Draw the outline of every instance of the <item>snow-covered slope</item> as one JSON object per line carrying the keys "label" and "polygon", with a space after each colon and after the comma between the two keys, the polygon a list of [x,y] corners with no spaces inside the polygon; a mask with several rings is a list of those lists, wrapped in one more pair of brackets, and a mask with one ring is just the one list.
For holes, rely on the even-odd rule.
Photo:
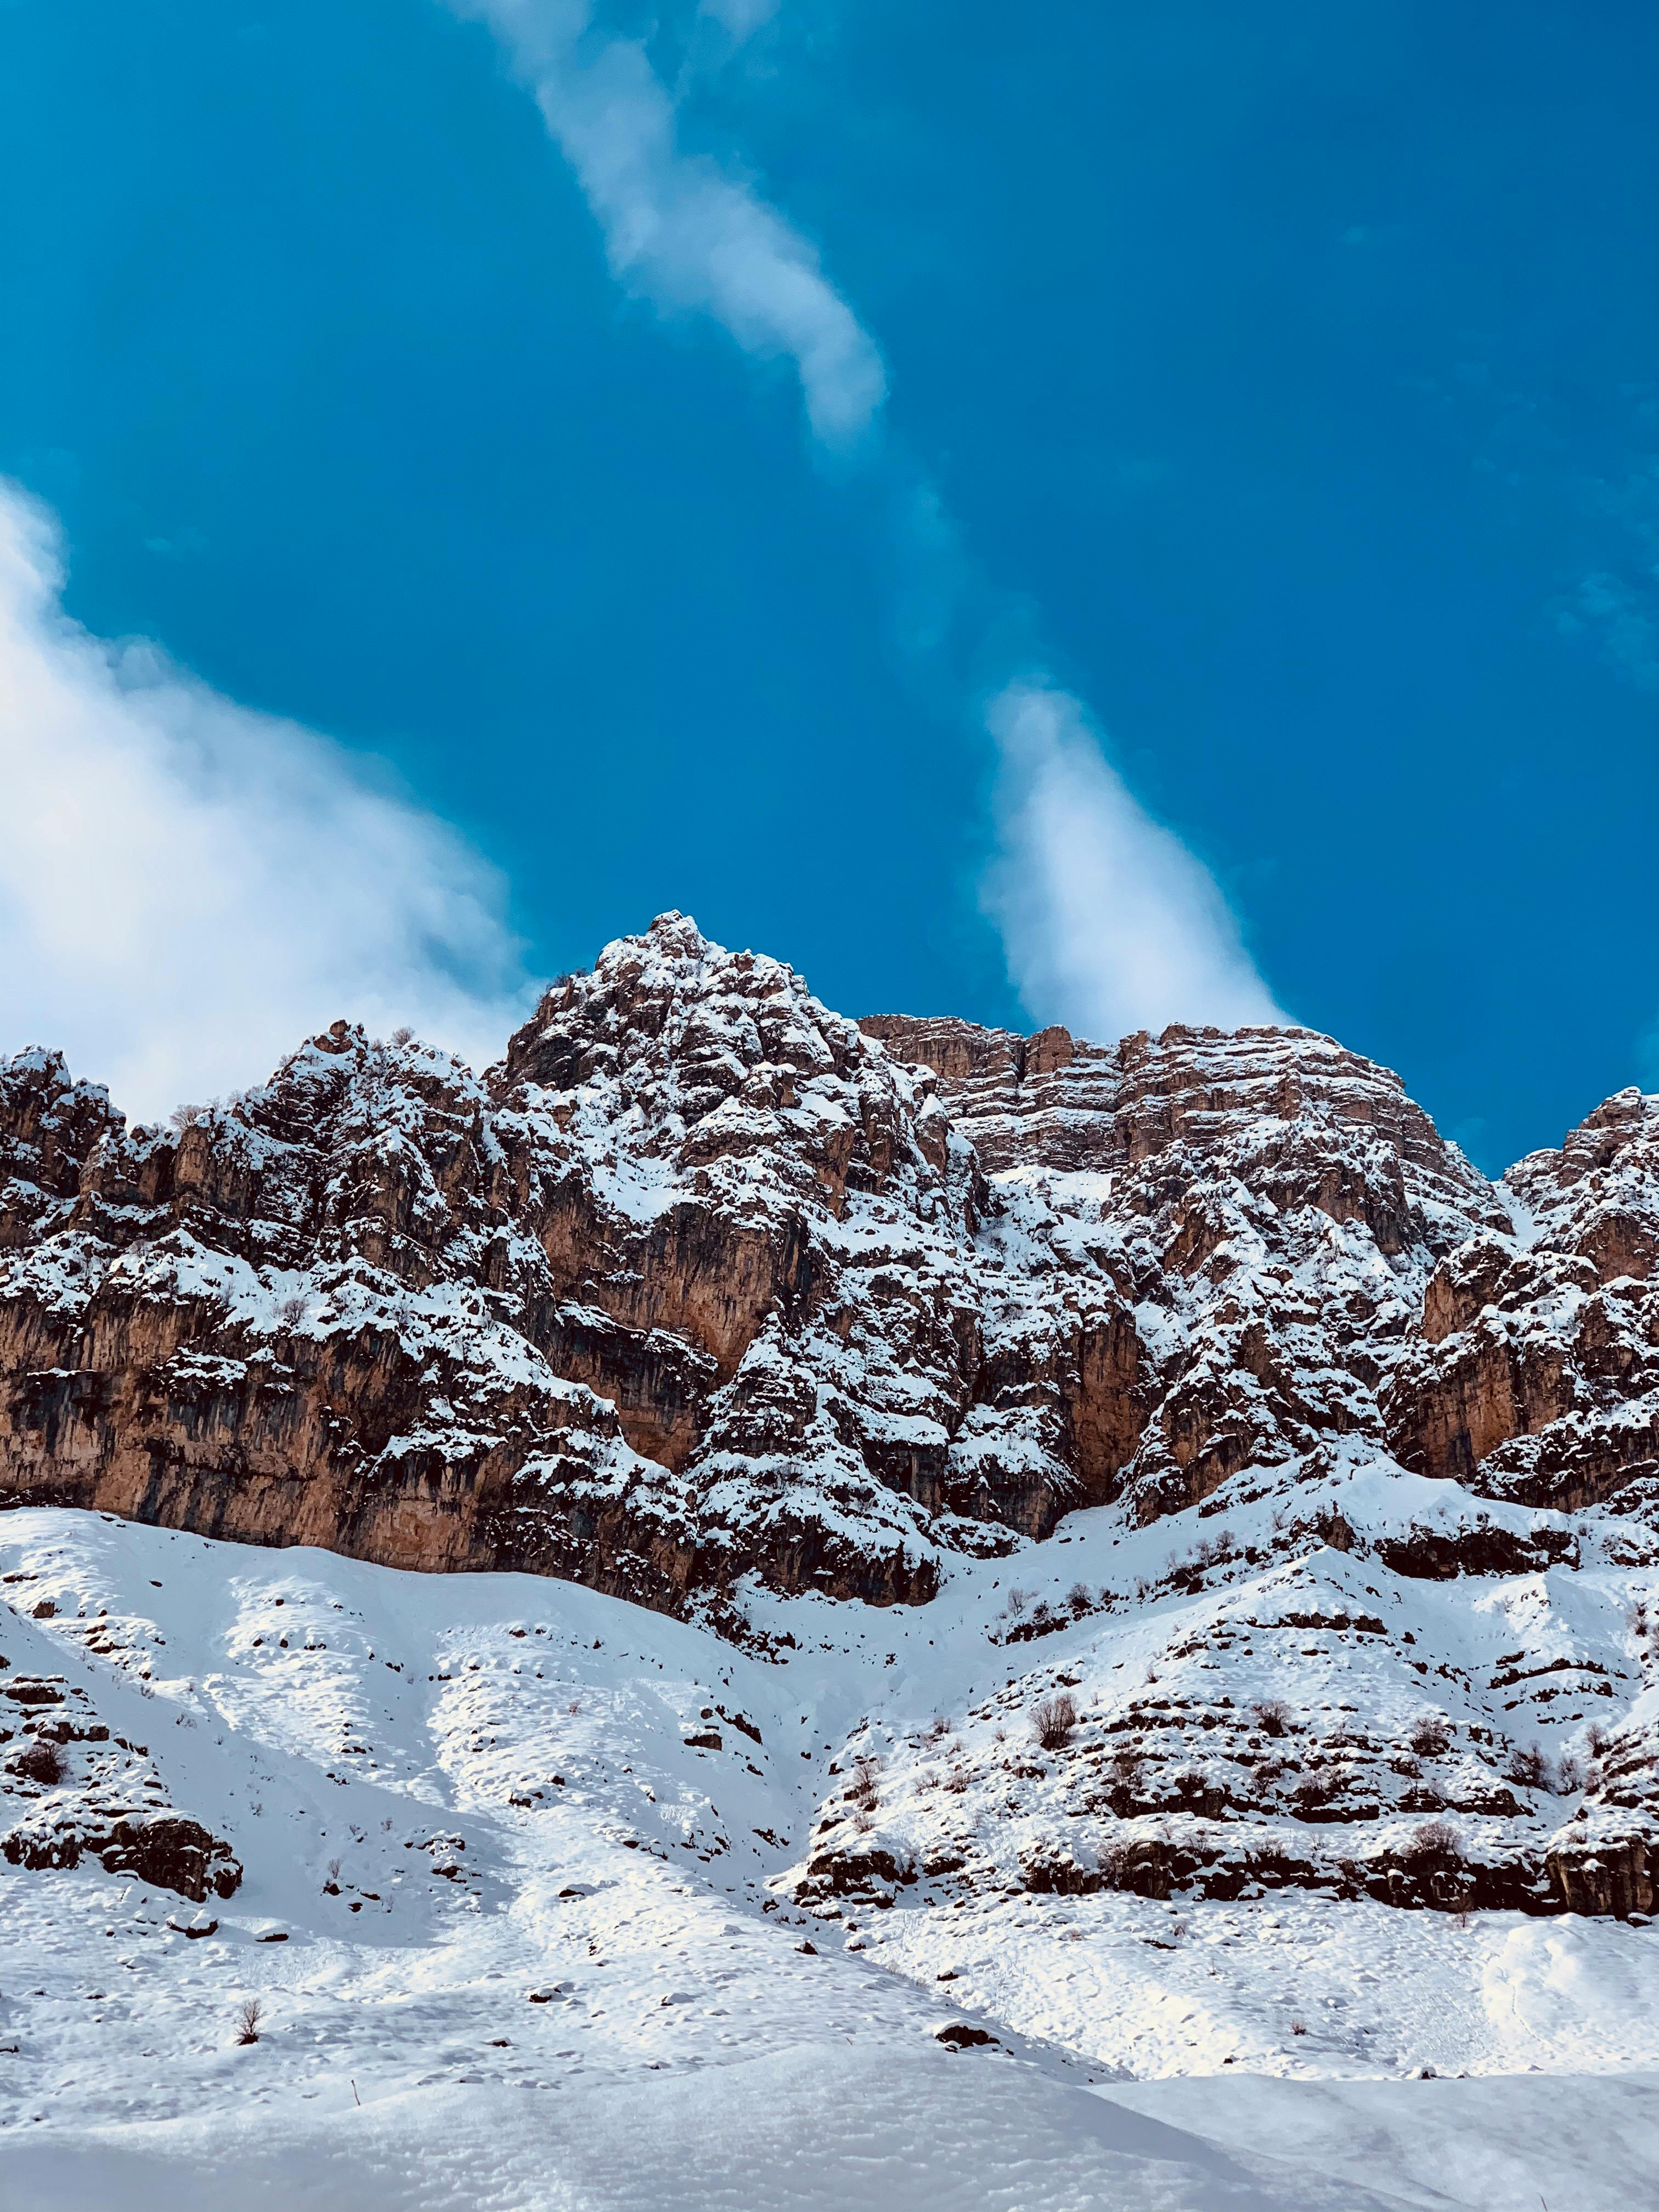
{"label": "snow-covered slope", "polygon": [[[795,1866],[816,1806],[879,1740],[875,1831],[896,1853],[963,1835],[980,1778],[936,1826],[902,1748],[922,1741],[945,1772],[989,1763],[998,1712],[1011,1759],[1031,1765],[1030,1680],[1008,1696],[1009,1653],[984,1635],[997,1563],[981,1563],[923,1610],[791,1600],[798,1641],[773,1661],[604,1595],[517,1575],[420,1577],[302,1549],[274,1555],[73,1511],[24,1510],[0,1522],[2,1692],[25,1678],[60,1690],[61,1707],[9,1701],[12,1721],[72,1706],[131,1762],[112,1776],[102,1741],[70,1741],[56,1784],[7,1778],[38,1823],[98,1838],[114,1809],[163,1803],[229,1845],[242,1878],[199,1903],[86,1851],[73,1870],[0,1867],[0,2108],[8,2165],[66,2206],[95,2203],[118,2169],[126,2202],[570,2205],[832,2203],[854,2186],[872,2205],[1527,2205],[1522,2183],[1575,2172],[1574,2124],[1604,2111],[1601,2178],[1577,2175],[1575,2205],[1627,2204],[1659,2138],[1641,2069],[1659,2070],[1659,1941],[1613,1920],[1411,1912],[1297,1893],[1226,1901],[1030,1891],[1018,1871],[1021,1844],[1071,1826],[1050,1783],[1030,1777],[1000,1883],[921,1876],[819,1917],[795,1904]],[[1575,2124],[1532,2097],[1433,2111],[1463,2146],[1489,2142],[1503,2185],[1424,2194],[1404,2148],[1425,2124],[1424,2068],[1506,2083],[1578,2073]],[[1120,2087],[1239,2069],[1304,2086],[1276,2144],[1229,2147],[1237,2124],[1200,2106],[1149,2133],[1116,2100]],[[1361,2173],[1297,2136],[1331,2124],[1312,2087],[1395,2076],[1396,2101],[1367,2123],[1403,2148]],[[1178,1612],[1154,1610],[1137,1651],[1165,1649]],[[1112,1544],[1103,1522],[1066,1547],[1087,1563]],[[258,2040],[238,2041],[250,2001]]]}

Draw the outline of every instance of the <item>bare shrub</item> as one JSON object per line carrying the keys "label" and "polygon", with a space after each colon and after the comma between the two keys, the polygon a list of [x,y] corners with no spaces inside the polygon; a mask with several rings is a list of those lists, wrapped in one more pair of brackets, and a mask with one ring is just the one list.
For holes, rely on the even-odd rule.
{"label": "bare shrub", "polygon": [[1433,1820],[1422,1824],[1413,1832],[1409,1855],[1415,1858],[1442,1857],[1459,1862],[1462,1856],[1462,1840],[1457,1830],[1443,1820]]}
{"label": "bare shrub", "polygon": [[392,1042],[400,1047],[408,1047],[414,1040],[415,1033],[411,1028],[407,1025],[401,1025],[392,1032]]}
{"label": "bare shrub", "polygon": [[240,2046],[254,2045],[260,2039],[259,2027],[263,2014],[263,2006],[260,1999],[256,1996],[243,2000],[237,2011],[238,2043]]}
{"label": "bare shrub", "polygon": [[1018,1588],[1013,1588],[1009,1591],[1006,1610],[1009,1614],[1018,1617],[1024,1612],[1030,1601],[1028,1593]]}
{"label": "bare shrub", "polygon": [[290,1330],[297,1327],[305,1316],[307,1302],[303,1295],[291,1295],[282,1301],[276,1308],[276,1318],[283,1327]]}
{"label": "bare shrub", "polygon": [[1290,1721],[1289,1708],[1277,1698],[1257,1700],[1252,1710],[1256,1724],[1262,1733],[1271,1737],[1281,1737],[1286,1734]]}
{"label": "bare shrub", "polygon": [[1551,1772],[1548,1760],[1540,1747],[1535,1744],[1524,1747],[1516,1747],[1512,1750],[1505,1769],[1507,1778],[1519,1786],[1532,1790],[1548,1790],[1551,1785]]}
{"label": "bare shrub", "polygon": [[1592,1759],[1599,1759],[1609,1743],[1609,1732],[1601,1722],[1593,1719],[1587,1726],[1585,1741],[1588,1752]]}
{"label": "bare shrub", "polygon": [[1555,1771],[1554,1786],[1558,1795],[1575,1795],[1584,1788],[1585,1782],[1584,1768],[1576,1756],[1567,1753],[1558,1760]]}
{"label": "bare shrub", "polygon": [[65,1770],[62,1752],[57,1744],[46,1740],[36,1740],[29,1744],[15,1762],[15,1771],[21,1777],[46,1787],[54,1786],[63,1780]]}
{"label": "bare shrub", "polygon": [[1142,1772],[1142,1762],[1139,1754],[1129,1749],[1121,1749],[1115,1754],[1108,1772],[1108,1787],[1115,1803],[1115,1808],[1121,1813],[1126,1810],[1139,1791]]}
{"label": "bare shrub", "polygon": [[204,1120],[208,1111],[207,1108],[193,1103],[180,1103],[173,1109],[168,1116],[168,1123],[176,1133],[182,1134],[185,1129]]}
{"label": "bare shrub", "polygon": [[1305,2037],[1309,2032],[1305,2021],[1298,2017],[1292,2020],[1290,2025],[1290,2033],[1294,2037]]}
{"label": "bare shrub", "polygon": [[870,1754],[860,1754],[853,1762],[853,1781],[849,1794],[852,1802],[864,1812],[873,1812],[878,1801],[876,1783],[877,1761]]}
{"label": "bare shrub", "polygon": [[1033,1724],[1038,1744],[1046,1750],[1057,1750],[1067,1744],[1077,1721],[1076,1705],[1069,1692],[1060,1692],[1041,1702],[1034,1711]]}
{"label": "bare shrub", "polygon": [[970,1776],[963,1767],[957,1766],[952,1768],[947,1776],[943,1786],[949,1794],[958,1796],[965,1794],[969,1785]]}
{"label": "bare shrub", "polygon": [[1066,1594],[1066,1605],[1074,1616],[1080,1618],[1091,1610],[1094,1603],[1092,1593],[1088,1586],[1079,1581],[1073,1583]]}
{"label": "bare shrub", "polygon": [[867,1835],[873,1830],[874,1821],[872,1810],[861,1805],[854,1814],[853,1824],[855,1831],[860,1836]]}
{"label": "bare shrub", "polygon": [[1445,1753],[1451,1741],[1451,1726],[1445,1715],[1438,1712],[1429,1712],[1419,1716],[1413,1724],[1408,1739],[1412,1751],[1422,1757],[1439,1757]]}

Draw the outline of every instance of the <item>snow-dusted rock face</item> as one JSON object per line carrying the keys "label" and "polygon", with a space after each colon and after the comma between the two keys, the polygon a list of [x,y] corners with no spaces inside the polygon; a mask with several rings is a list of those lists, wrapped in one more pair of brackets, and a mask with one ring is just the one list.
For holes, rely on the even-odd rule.
{"label": "snow-dusted rock face", "polygon": [[1607,1501],[1620,1512],[1651,1516],[1659,1498],[1659,1101],[1628,1090],[1601,1105],[1557,1150],[1534,1153],[1509,1171],[1503,1185],[1513,1213],[1511,1233],[1476,1236],[1443,1257],[1427,1284],[1423,1315],[1389,1386],[1389,1430],[1402,1464],[1458,1479],[1489,1495],[1573,1510]]}
{"label": "snow-dusted rock face", "polygon": [[902,1066],[776,963],[714,947],[675,915],[555,988],[487,1078],[409,1040],[378,1042],[342,1024],[301,1048],[263,1088],[158,1129],[126,1129],[103,1097],[40,1053],[9,1064],[0,1097],[9,1177],[0,1218],[0,1465],[12,1496],[84,1504],[246,1540],[325,1544],[399,1565],[523,1566],[572,1576],[672,1610],[753,1569],[771,1584],[894,1601],[931,1595],[944,1550],[999,1550],[1109,1494],[1140,1430],[1139,1344],[1125,1302],[1109,1278],[1055,1246],[1047,1218],[985,1234],[983,1172],[939,1103],[933,1076]]}
{"label": "snow-dusted rock face", "polygon": [[[1528,1510],[1644,1503],[1654,1459],[1655,1325],[1645,1269],[1659,1243],[1655,1103],[1626,1093],[1495,1189],[1436,1130],[1393,1075],[1308,1030],[1174,1029],[1101,1048],[1052,1029],[1029,1039],[956,1021],[837,1017],[779,962],[720,949],[674,914],[556,985],[483,1076],[407,1038],[380,1043],[342,1024],[299,1048],[264,1087],[159,1129],[128,1129],[101,1092],[38,1051],[0,1068],[0,1474],[9,1492],[266,1542],[313,1541],[401,1566],[529,1566],[678,1611],[720,1605],[738,1578],[883,1602],[927,1601],[952,1556],[1002,1555],[1078,1508],[1119,1500],[1131,1525],[1273,1495],[1298,1528],[1334,1469],[1403,1465]],[[1380,1535],[1419,1575],[1517,1570],[1562,1556],[1573,1540],[1549,1510]],[[1365,1541],[1334,1504],[1322,1528],[1338,1544]]]}
{"label": "snow-dusted rock face", "polygon": [[1488,1184],[1405,1095],[1398,1078],[1309,1031],[1257,1029],[1227,1034],[1173,1026],[1155,1040],[1141,1033],[1109,1048],[1076,1042],[1055,1029],[1026,1041],[963,1024],[881,1018],[865,1024],[897,1052],[933,1056],[952,1115],[994,1174],[993,1202],[1039,1218],[1079,1266],[1109,1279],[1133,1304],[1145,1353],[1147,1424],[1124,1477],[1133,1511],[1146,1520],[1200,1501],[1244,1468],[1282,1468],[1348,1435],[1384,1443],[1379,1389],[1421,1311],[1424,1285],[1437,1262],[1480,1231],[1510,1228],[1509,1215]]}
{"label": "snow-dusted rock face", "polygon": [[[12,1503],[88,1507],[206,1537],[319,1547],[393,1568],[528,1570],[679,1615],[804,1685],[793,1726],[836,1686],[795,1813],[756,1807],[773,1899],[842,1923],[898,1901],[993,1912],[995,1899],[1195,1897],[1233,1907],[1304,1889],[1376,1906],[1648,1914],[1659,1888],[1659,1530],[1655,1530],[1659,1103],[1625,1094],[1494,1187],[1438,1135],[1394,1076],[1310,1031],[1171,1030],[1113,1045],[830,1012],[787,966],[715,946],[671,915],[558,984],[483,1075],[404,1036],[383,1042],[337,1023],[245,1097],[137,1129],[40,1051],[0,1067],[0,1481]],[[22,1750],[20,1865],[137,1850],[128,1768],[89,1748],[49,1788]],[[211,1831],[172,1808],[144,1847],[176,1849],[196,1890],[221,1878]],[[713,1697],[682,1748],[725,1759],[726,1708]]]}

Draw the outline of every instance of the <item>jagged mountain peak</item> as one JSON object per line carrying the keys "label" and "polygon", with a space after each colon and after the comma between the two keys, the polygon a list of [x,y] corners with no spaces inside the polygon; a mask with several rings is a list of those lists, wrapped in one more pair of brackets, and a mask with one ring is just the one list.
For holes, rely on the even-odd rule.
{"label": "jagged mountain peak", "polygon": [[[514,1038],[489,1079],[497,1099],[535,1111],[535,1093],[557,1097],[559,1118],[620,1158],[671,1164],[686,1176],[724,1173],[726,1182],[783,1183],[842,1211],[848,1188],[884,1189],[897,1177],[929,1210],[942,1197],[949,1145],[945,1122],[933,1102],[935,1082],[891,1065],[852,1022],[822,1006],[792,968],[759,955],[729,951],[704,938],[687,916],[660,915],[647,933],[609,944],[591,970],[560,979]],[[682,1193],[680,1182],[659,1172],[637,1185],[637,1203],[668,1206]]]}
{"label": "jagged mountain peak", "polygon": [[[404,1034],[383,1042],[343,1021],[300,1044],[264,1085],[155,1127],[128,1127],[102,1092],[40,1050],[0,1065],[0,1473],[12,1499],[77,1504],[259,1543],[313,1542],[398,1566],[532,1568],[765,1641],[743,1592],[922,1605],[1096,1509],[1126,1547],[1200,1522],[1206,1532],[1111,1603],[1312,1576],[1301,1612],[1354,1636],[1364,1583],[1641,1570],[1659,1553],[1659,1318],[1647,1279],[1659,1241],[1657,1103],[1622,1093],[1494,1188],[1439,1134],[1395,1075],[1310,1030],[1171,1028],[1098,1046],[1054,1027],[1025,1037],[956,1020],[837,1015],[785,963],[718,946],[672,913],[558,982],[483,1074]],[[1629,1895],[1644,1893],[1643,1796],[1621,1784],[1584,1832],[1615,1842]],[[1560,1899],[1571,1886],[1506,1829],[1512,1894]],[[1005,1627],[1010,1643],[1093,1616],[1104,1600],[1091,1590]],[[1172,1801],[1200,1822],[1244,1817],[1237,1778]],[[1382,1806],[1391,1723],[1346,1760]],[[1157,1802],[1125,1780],[1095,1808],[1118,1822],[1152,1819]],[[1330,1855],[1280,1842],[1285,1880],[1323,1881]],[[1243,1767],[1253,1755],[1222,1700],[1208,1724]],[[1201,1631],[1224,1644],[1243,1633],[1249,1595]],[[1285,1815],[1272,1796],[1249,1800],[1252,1821]]]}

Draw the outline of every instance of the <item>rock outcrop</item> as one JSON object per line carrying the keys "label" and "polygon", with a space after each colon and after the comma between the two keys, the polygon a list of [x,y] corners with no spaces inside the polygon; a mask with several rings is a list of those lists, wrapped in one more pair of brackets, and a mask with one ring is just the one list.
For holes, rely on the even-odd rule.
{"label": "rock outcrop", "polygon": [[1423,1311],[1388,1388],[1388,1431],[1401,1463],[1498,1497],[1573,1510],[1605,1503],[1628,1513],[1651,1513],[1659,1488],[1659,1102],[1631,1090],[1607,1101],[1566,1138],[1561,1149],[1534,1153],[1510,1170],[1502,1187],[1513,1216],[1506,1233],[1476,1236],[1442,1257],[1426,1285]]}
{"label": "rock outcrop", "polygon": [[[1171,1029],[1105,1046],[947,1021],[836,1016],[781,963],[719,948],[673,914],[553,987],[490,1070],[337,1022],[248,1094],[137,1128],[45,1051],[0,1063],[0,1493],[265,1544],[312,1543],[405,1569],[519,1568],[574,1579],[766,1643],[793,1634],[758,1591],[923,1604],[963,1559],[1075,1559],[1030,1551],[1077,1508],[1115,1505],[1090,1540],[1143,1563],[1120,1582],[1015,1589],[988,1632],[1023,1675],[941,1737],[872,1736],[853,1793],[826,1803],[793,1885],[823,1911],[924,1886],[1236,1895],[1291,1885],[1415,1908],[1649,1912],[1659,1867],[1659,1101],[1625,1092],[1493,1186],[1438,1134],[1394,1075],[1309,1030]],[[32,1802],[3,1844],[15,1864],[61,1867],[88,1853],[200,1899],[236,1881],[235,1862],[203,1825],[120,1784],[72,1807],[61,1779],[77,1717],[18,1680],[4,1787]],[[1033,1750],[1025,1707],[1058,1688],[1077,1692],[1074,1723]]]}
{"label": "rock outcrop", "polygon": [[[13,1820],[0,1833],[0,1859],[13,1867],[34,1871],[72,1869],[88,1861],[202,1903],[210,1893],[227,1899],[241,1885],[242,1868],[228,1844],[201,1821],[173,1808],[146,1747],[113,1733],[83,1687],[61,1675],[17,1668],[0,1642],[0,1824]],[[0,1607],[0,1626],[9,1615]]]}
{"label": "rock outcrop", "polygon": [[1111,1279],[1036,1238],[1017,1267],[982,1234],[989,1191],[975,1156],[939,1103],[934,1077],[901,1065],[776,963],[715,948],[675,915],[555,988],[486,1078],[408,1039],[378,1042],[343,1024],[299,1048],[263,1088],[158,1127],[131,1128],[54,1055],[26,1054],[0,1077],[0,1139],[9,1177],[0,1197],[0,1475],[11,1498],[82,1504],[252,1541],[320,1543],[404,1567],[530,1566],[674,1609],[751,1570],[775,1585],[890,1601],[925,1600],[936,1584],[940,1549],[1001,1547],[1111,1493],[1141,1427],[1139,1340]]}
{"label": "rock outcrop", "polygon": [[[1304,1489],[1340,1461],[1404,1466],[1527,1509],[1638,1508],[1654,1486],[1659,1349],[1648,1270],[1659,1247],[1658,1103],[1626,1093],[1496,1188],[1438,1134],[1394,1075],[1308,1030],[1173,1029],[1097,1047],[1051,1029],[1028,1039],[957,1021],[839,1018],[781,963],[716,947],[670,915],[557,984],[484,1075],[404,1036],[382,1042],[343,1024],[302,1045],[261,1088],[155,1127],[129,1127],[102,1092],[40,1050],[0,1066],[0,1481],[9,1498],[87,1505],[252,1542],[315,1542],[404,1567],[530,1567],[680,1611],[753,1574],[775,1589],[915,1603],[931,1595],[951,1553],[1001,1552],[1046,1534],[1067,1510],[1118,1499],[1139,1525],[1253,1486]],[[1421,1531],[1424,1573],[1561,1552],[1571,1536],[1547,1523]]]}
{"label": "rock outcrop", "polygon": [[1148,1420],[1122,1476],[1136,1516],[1150,1519],[1200,1501],[1245,1468],[1281,1466],[1338,1437],[1385,1440],[1379,1389],[1421,1310],[1424,1285],[1437,1262],[1478,1234],[1510,1227],[1504,1201],[1407,1097],[1397,1077],[1311,1032],[1281,1028],[1222,1032],[1180,1027],[1099,1048],[1052,1029],[1027,1040],[960,1023],[881,1018],[864,1024],[895,1052],[932,1059],[953,1118],[994,1176],[996,1194],[1116,1286],[1135,1310],[1145,1350]]}

